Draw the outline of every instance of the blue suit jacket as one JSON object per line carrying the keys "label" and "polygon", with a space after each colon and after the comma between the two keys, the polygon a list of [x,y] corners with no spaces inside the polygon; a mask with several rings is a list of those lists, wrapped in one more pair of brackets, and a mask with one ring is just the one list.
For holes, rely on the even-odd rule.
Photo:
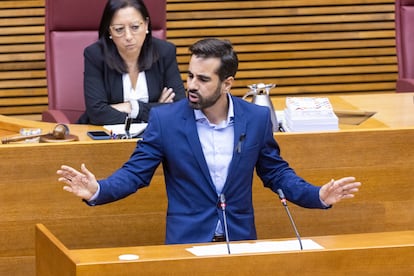
{"label": "blue suit jacket", "polygon": [[[123,89],[122,76],[123,75],[108,67],[104,60],[103,53],[99,40],[93,44],[87,47],[84,52],[85,61],[84,82],[84,88],[86,111],[78,121],[78,123],[99,125],[124,123],[127,114],[110,107],[110,104],[122,103],[124,101],[123,96]],[[139,102],[139,113],[135,122],[147,121],[149,113],[151,107],[159,105],[158,100],[164,87],[173,88],[175,95],[175,101],[185,98],[185,90],[176,59],[176,50],[175,45],[169,42],[152,37],[153,47],[159,52],[159,59],[152,66],[149,70],[145,71],[148,90],[149,103]]]}
{"label": "blue suit jacket", "polygon": [[[187,99],[176,103],[152,109],[148,126],[130,159],[123,166],[108,178],[100,181],[100,193],[94,204],[102,204],[122,198],[149,184],[158,165],[162,162],[168,199],[166,243],[185,243],[208,242],[212,239],[218,219],[222,219],[222,212],[218,205],[218,198],[203,153],[199,139],[193,110],[189,107]],[[279,188],[283,190],[288,200],[304,207],[313,208],[324,208],[319,199],[319,187],[311,185],[296,175],[286,162],[279,156],[279,148],[273,136],[272,127],[268,108],[255,105],[236,97],[232,97],[234,105],[234,151],[226,182],[223,189],[227,202],[226,213],[230,240],[257,239],[252,202],[252,179],[255,168],[265,186],[275,191]]]}

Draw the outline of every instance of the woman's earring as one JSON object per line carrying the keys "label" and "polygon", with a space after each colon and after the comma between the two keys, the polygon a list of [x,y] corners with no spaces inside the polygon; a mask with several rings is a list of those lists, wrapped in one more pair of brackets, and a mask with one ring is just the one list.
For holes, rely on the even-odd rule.
{"label": "woman's earring", "polygon": [[146,34],[150,33],[148,32],[150,31],[146,30]]}
{"label": "woman's earring", "polygon": [[112,39],[112,36],[110,34],[109,39],[113,40]]}

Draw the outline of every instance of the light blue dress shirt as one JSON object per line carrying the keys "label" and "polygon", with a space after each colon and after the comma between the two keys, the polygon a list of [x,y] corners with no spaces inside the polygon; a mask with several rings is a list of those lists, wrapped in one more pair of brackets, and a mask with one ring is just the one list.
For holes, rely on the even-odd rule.
{"label": "light blue dress shirt", "polygon": [[[228,94],[229,104],[228,115],[226,120],[216,125],[209,122],[206,116],[199,110],[194,110],[198,134],[206,162],[208,166],[210,175],[216,189],[217,195],[220,195],[227,178],[229,166],[233,156],[234,130],[234,116],[233,103],[230,96]],[[222,234],[223,232],[220,221],[219,220],[216,230],[216,234]]]}

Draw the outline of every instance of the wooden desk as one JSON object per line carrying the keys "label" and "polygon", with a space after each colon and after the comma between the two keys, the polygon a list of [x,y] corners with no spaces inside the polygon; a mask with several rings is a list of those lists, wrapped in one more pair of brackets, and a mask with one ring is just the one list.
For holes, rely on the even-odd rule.
{"label": "wooden desk", "polygon": [[385,124],[388,127],[398,128],[409,127],[414,127],[414,93],[394,93],[392,94],[378,94],[341,96],[340,98],[347,102],[359,110],[374,111],[378,112],[372,117],[378,120]]}
{"label": "wooden desk", "polygon": [[[373,93],[368,95],[343,95],[321,96],[329,98],[334,110],[351,111],[367,111],[376,112],[376,114],[359,125],[341,124],[341,119],[338,127],[342,130],[357,129],[397,128],[414,127],[414,93]],[[285,107],[285,97],[272,97],[272,100],[275,110],[283,110]]]}
{"label": "wooden desk", "polygon": [[[377,113],[359,125],[355,125],[339,124],[340,130],[355,129],[394,128],[414,127],[414,93],[381,93],[381,94],[333,96],[327,96],[330,100],[335,110],[364,111],[372,111]],[[18,135],[21,128],[39,128],[43,130],[43,133],[51,133],[56,124],[43,122],[26,120],[0,115],[0,137]],[[81,141],[88,141],[92,140],[85,134],[89,130],[101,130],[102,126],[81,125],[71,124],[69,127],[72,133],[77,135]],[[285,107],[285,97],[272,97],[273,104],[276,110],[283,110]]]}
{"label": "wooden desk", "polygon": [[[88,207],[77,198],[62,190],[62,185],[57,182],[56,171],[62,163],[79,168],[82,161],[99,178],[106,177],[128,159],[136,144],[133,140],[94,141],[85,136],[80,142],[28,144],[0,144],[0,165],[1,171],[0,192],[0,275],[33,275],[35,270],[34,261],[34,225],[41,222],[57,236],[70,249],[87,248],[159,245],[164,244],[166,199],[162,168],[158,169],[150,186],[123,200],[102,206]],[[299,175],[318,185],[324,184],[332,178],[353,175],[363,182],[363,187],[354,199],[343,202],[329,210],[309,210],[290,205],[290,209],[302,236],[315,236],[414,230],[414,217],[412,213],[414,206],[414,175],[411,168],[414,163],[414,127],[395,128],[389,126],[380,128],[368,128],[345,129],[335,132],[313,133],[276,133],[275,137],[281,148],[282,157],[286,159]],[[294,236],[287,217],[275,194],[265,188],[256,176],[253,185],[253,196],[258,237],[262,239],[285,238]],[[0,115],[0,125],[17,133],[21,127],[50,126],[55,124],[15,120]],[[71,131],[82,137],[91,126],[71,126]],[[73,236],[72,232],[81,233],[81,236]]]}
{"label": "wooden desk", "polygon": [[[39,128],[42,130],[42,134],[52,133],[56,123],[52,123],[28,120],[16,118],[0,115],[0,137],[11,137],[18,136],[21,128]],[[92,139],[87,136],[86,132],[89,130],[102,130],[103,128],[102,126],[84,125],[73,124],[69,124],[70,133],[74,134],[78,136],[80,141],[91,141]]]}
{"label": "wooden desk", "polygon": [[[329,236],[308,237],[325,248],[316,250],[292,251],[264,253],[238,254],[204,257],[198,257],[185,250],[194,244],[135,247],[88,249],[88,248],[73,250],[69,249],[43,225],[36,225],[36,271],[38,276],[46,276],[65,275],[69,276],[142,275],[210,275],[214,273],[225,275],[317,275],[325,274],[346,275],[355,275],[359,274],[368,275],[408,275],[414,271],[414,231],[373,233]],[[138,255],[140,259],[133,261],[121,261],[117,258],[125,253]]]}

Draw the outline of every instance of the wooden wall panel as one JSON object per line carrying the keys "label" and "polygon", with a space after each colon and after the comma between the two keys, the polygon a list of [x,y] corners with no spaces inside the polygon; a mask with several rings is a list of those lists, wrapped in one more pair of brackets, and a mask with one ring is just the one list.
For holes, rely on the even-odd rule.
{"label": "wooden wall panel", "polygon": [[1,30],[0,41],[0,114],[10,115],[23,114],[33,114],[38,113],[47,108],[48,101],[47,96],[47,89],[45,67],[44,44],[44,0],[20,1],[11,1],[8,0],[0,2],[0,26]]}
{"label": "wooden wall panel", "polygon": [[188,60],[188,45],[205,36],[214,36],[228,39],[233,42],[240,58],[240,68],[232,94],[243,95],[247,92],[247,85],[260,82],[276,83],[277,87],[272,93],[285,95],[294,94],[367,92],[376,91],[394,91],[397,70],[396,65],[394,33],[394,1],[380,0],[365,1],[361,0],[315,1],[298,0],[274,1],[196,1],[170,0],[168,7],[168,39],[177,43],[180,65],[185,74]]}
{"label": "wooden wall panel", "polygon": [[[243,1],[191,0],[167,0],[167,36],[170,41],[176,44],[180,69],[184,82],[187,74],[188,54],[188,46],[203,37],[213,36],[231,40],[239,54],[240,63],[233,94],[241,96],[248,91],[247,85],[260,82],[277,84],[277,88],[271,93],[281,95],[310,95],[330,93],[361,93],[394,91],[397,72],[394,26],[394,0],[265,0]],[[38,114],[47,107],[47,93],[44,56],[44,0],[20,1],[0,1],[0,26],[2,30],[0,37],[0,114]]]}

